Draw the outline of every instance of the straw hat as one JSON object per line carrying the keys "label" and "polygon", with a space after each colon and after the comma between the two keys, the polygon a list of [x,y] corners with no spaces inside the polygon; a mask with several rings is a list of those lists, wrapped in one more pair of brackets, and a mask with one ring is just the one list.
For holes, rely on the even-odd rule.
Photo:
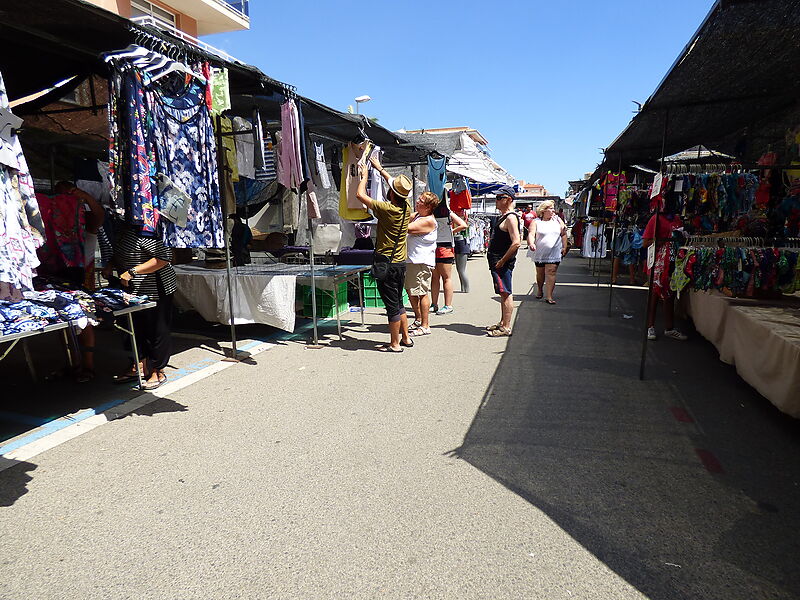
{"label": "straw hat", "polygon": [[401,198],[408,198],[412,190],[412,183],[407,176],[401,174],[392,178],[390,184],[392,190]]}

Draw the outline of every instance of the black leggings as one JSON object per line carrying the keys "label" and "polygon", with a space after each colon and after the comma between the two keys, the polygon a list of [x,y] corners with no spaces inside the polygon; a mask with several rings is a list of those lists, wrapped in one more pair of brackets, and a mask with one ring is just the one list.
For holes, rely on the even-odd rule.
{"label": "black leggings", "polygon": [[133,314],[137,345],[140,360],[146,358],[148,362],[148,368],[152,370],[161,370],[166,367],[171,356],[172,347],[171,336],[171,329],[173,302],[173,294],[159,297],[154,308],[138,312]]}

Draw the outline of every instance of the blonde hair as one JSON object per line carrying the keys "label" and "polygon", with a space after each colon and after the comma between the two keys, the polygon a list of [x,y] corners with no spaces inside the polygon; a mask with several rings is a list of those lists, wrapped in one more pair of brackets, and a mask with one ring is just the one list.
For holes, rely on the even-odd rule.
{"label": "blonde hair", "polygon": [[555,211],[555,203],[551,200],[546,200],[537,206],[536,211],[537,215],[541,218],[544,212],[547,208],[551,208]]}
{"label": "blonde hair", "polygon": [[420,195],[419,200],[421,202],[432,210],[437,207],[441,200],[437,195],[429,191],[425,191]]}

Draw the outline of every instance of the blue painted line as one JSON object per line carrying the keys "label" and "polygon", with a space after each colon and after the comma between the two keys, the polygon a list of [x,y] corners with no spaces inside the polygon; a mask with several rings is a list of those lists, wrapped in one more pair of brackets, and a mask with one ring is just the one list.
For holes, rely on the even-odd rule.
{"label": "blue painted line", "polygon": [[[42,427],[40,429],[14,441],[0,446],[0,456],[15,450],[74,424],[106,411],[130,400],[130,398],[111,400],[94,408],[86,409],[72,416],[65,416],[48,422],[43,419],[38,419],[24,415],[16,415],[21,419],[26,418],[30,420],[29,424]],[[245,350],[250,349],[262,343],[279,340],[292,340],[304,337],[303,333],[313,329],[313,322],[305,324],[292,333],[279,331],[274,334],[247,344],[240,349]],[[170,381],[176,381],[185,376],[221,361],[213,358],[205,358],[195,363],[174,370],[170,375]],[[336,319],[320,319],[317,324],[335,323]],[[342,324],[349,323],[349,320],[342,320]],[[5,414],[0,411],[0,418]]]}

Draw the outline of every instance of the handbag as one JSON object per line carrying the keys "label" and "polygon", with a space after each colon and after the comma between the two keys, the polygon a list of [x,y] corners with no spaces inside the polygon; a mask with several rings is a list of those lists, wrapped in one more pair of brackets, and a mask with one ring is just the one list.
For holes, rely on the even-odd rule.
{"label": "handbag", "polygon": [[[374,252],[373,259],[373,264],[370,271],[373,278],[376,283],[381,283],[387,280],[391,264],[394,260],[401,236],[398,235],[391,254],[391,258],[387,258],[380,254]],[[403,210],[402,223],[405,219],[405,217],[408,206],[406,201]]]}

